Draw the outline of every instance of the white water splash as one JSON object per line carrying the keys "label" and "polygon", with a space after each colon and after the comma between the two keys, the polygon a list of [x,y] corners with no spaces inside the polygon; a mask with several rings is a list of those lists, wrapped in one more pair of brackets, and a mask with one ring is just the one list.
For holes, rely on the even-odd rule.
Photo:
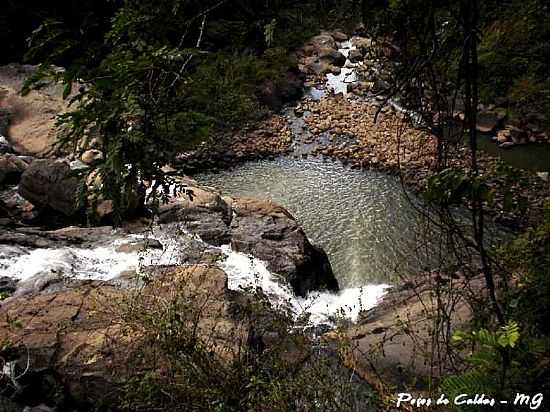
{"label": "white water splash", "polygon": [[[149,238],[158,240],[163,244],[163,249],[149,249],[144,252],[125,253],[117,250],[120,245],[145,240],[145,235],[127,235],[116,239],[106,245],[99,245],[86,248],[72,247],[33,249],[11,246],[1,246],[0,251],[0,277],[5,276],[24,281],[43,274],[53,273],[77,279],[111,280],[128,271],[139,273],[142,267],[154,265],[183,264],[179,251],[187,241],[203,242],[176,226],[168,226]],[[288,284],[281,278],[268,270],[265,262],[251,256],[232,251],[230,245],[219,248],[208,247],[221,253],[223,258],[218,261],[218,266],[228,274],[228,285],[231,290],[255,289],[260,288],[274,306],[284,305],[291,308],[297,317],[307,313],[313,325],[331,323],[330,319],[337,315],[356,320],[360,311],[375,306],[384,293],[388,285],[369,285],[362,288],[345,289],[338,293],[313,293],[306,298],[296,297]],[[174,230],[178,230],[179,235],[174,235]]]}
{"label": "white water splash", "polygon": [[250,288],[260,288],[268,297],[273,304],[289,306],[297,317],[308,313],[310,322],[315,325],[330,323],[335,316],[347,318],[356,321],[360,312],[374,307],[385,293],[389,285],[384,284],[345,289],[337,293],[323,292],[312,293],[305,298],[296,297],[289,286],[284,280],[270,272],[264,262],[251,256],[232,251],[229,245],[221,247],[226,259],[219,263],[221,268],[228,274],[229,282],[229,288],[233,290],[246,290]]}
{"label": "white water splash", "polygon": [[340,48],[337,50],[347,58],[344,66],[341,70],[339,74],[335,75],[330,73],[326,75],[327,79],[327,88],[333,91],[335,95],[342,93],[345,97],[348,93],[348,85],[357,82],[359,79],[355,69],[360,63],[352,63],[349,59],[349,55],[352,50],[356,49],[351,40],[350,40],[340,43]]}

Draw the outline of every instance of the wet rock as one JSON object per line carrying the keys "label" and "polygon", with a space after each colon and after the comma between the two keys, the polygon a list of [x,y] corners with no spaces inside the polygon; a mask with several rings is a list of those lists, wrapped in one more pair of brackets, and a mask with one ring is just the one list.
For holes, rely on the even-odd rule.
{"label": "wet rock", "polygon": [[4,184],[7,185],[14,185],[18,183],[22,174],[26,169],[29,164],[17,156],[13,154],[0,154],[0,185]]}
{"label": "wet rock", "polygon": [[357,49],[361,51],[363,55],[372,47],[373,43],[372,39],[363,37],[362,37],[357,36],[352,39],[352,43]]}
{"label": "wet rock", "polygon": [[515,126],[511,125],[507,125],[506,130],[508,131],[512,141],[515,144],[523,144],[527,142],[528,140],[528,136],[526,131]]}
{"label": "wet rock", "polygon": [[2,296],[10,295],[14,293],[16,291],[17,287],[18,280],[10,277],[1,276],[3,277],[0,277],[0,301],[2,300]]}
{"label": "wet rock", "polygon": [[[429,273],[417,275],[410,281],[389,291],[377,306],[363,313],[357,325],[348,329],[348,335],[352,349],[346,362],[348,367],[352,367],[359,375],[377,388],[387,384],[403,387],[411,384],[422,388],[433,378],[449,372],[454,366],[451,353],[446,350],[448,346],[443,343],[446,338],[441,334],[433,334],[433,319],[438,310],[435,302],[429,298],[438,283],[441,287],[442,299],[454,302],[450,320],[453,330],[459,330],[471,320],[472,313],[465,290],[475,293],[481,298],[484,292],[484,283],[480,276],[469,279],[461,275],[452,278],[454,288],[446,287],[450,282],[450,277]],[[438,347],[438,358],[430,358],[430,353]]]}
{"label": "wet rock", "polygon": [[231,245],[234,250],[252,255],[267,262],[270,270],[284,276],[291,285],[295,293],[300,296],[305,296],[309,291],[320,290],[338,290],[338,285],[327,257],[324,251],[311,245],[302,229],[286,209],[272,202],[250,199],[234,199],[233,206],[235,216],[231,224]]}
{"label": "wet rock", "polygon": [[15,187],[10,189],[0,192],[0,204],[2,204],[7,216],[8,216],[15,221],[25,222],[29,222],[37,218],[40,212],[34,206],[34,205],[25,199],[18,193],[18,189]]}
{"label": "wet rock", "polygon": [[289,71],[284,78],[276,81],[272,80],[267,80],[260,86],[258,91],[260,100],[266,106],[275,111],[280,111],[284,104],[298,99],[302,96],[303,82],[301,75]]}
{"label": "wet rock", "polygon": [[70,170],[69,162],[61,160],[40,159],[33,162],[23,173],[19,187],[19,192],[21,196],[40,208],[48,207],[67,216],[74,216],[77,212],[76,196],[78,183],[76,178],[67,176]]}
{"label": "wet rock", "polygon": [[332,49],[336,49],[337,48],[335,40],[330,34],[321,34],[312,38],[309,42],[310,45],[317,49],[328,48]]}
{"label": "wet rock", "polygon": [[477,117],[476,129],[482,133],[491,133],[495,131],[498,126],[500,121],[499,116],[495,113],[487,112],[479,113]]}
{"label": "wet rock", "polygon": [[212,189],[201,187],[190,187],[192,193],[191,197],[183,196],[171,200],[169,203],[161,205],[159,211],[159,223],[181,222],[187,229],[201,237],[204,241],[212,244],[218,246],[229,243],[230,237],[229,228],[229,224],[231,220],[231,207],[224,201],[219,193]]}
{"label": "wet rock", "polygon": [[159,240],[153,239],[146,239],[137,241],[120,245],[116,249],[117,252],[124,253],[136,253],[143,252],[149,249],[158,249],[162,250],[163,246]]}
{"label": "wet rock", "polygon": [[13,151],[7,139],[0,133],[0,154],[12,153]]}
{"label": "wet rock", "polygon": [[19,297],[38,294],[43,292],[46,293],[58,291],[64,288],[69,280],[66,274],[63,273],[62,270],[53,270],[45,272],[41,272],[27,279],[20,281],[17,285],[16,291],[13,294],[12,299]]}
{"label": "wet rock", "polygon": [[512,141],[507,141],[500,144],[499,145],[500,148],[504,149],[508,149],[514,147],[516,144]]}

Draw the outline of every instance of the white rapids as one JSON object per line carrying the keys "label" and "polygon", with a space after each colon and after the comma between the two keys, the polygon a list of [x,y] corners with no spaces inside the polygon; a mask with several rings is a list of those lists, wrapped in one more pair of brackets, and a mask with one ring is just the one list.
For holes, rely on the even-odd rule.
{"label": "white rapids", "polygon": [[[131,235],[119,236],[106,244],[93,245],[89,247],[72,247],[33,249],[13,246],[0,246],[0,277],[16,278],[22,281],[52,273],[70,278],[108,281],[116,278],[125,272],[132,271],[140,274],[141,268],[153,265],[186,264],[178,257],[178,249],[186,246],[181,241],[182,236],[173,236],[173,227],[164,226],[148,237],[161,241],[163,249],[149,249],[144,252],[125,253],[116,250],[120,245],[145,239],[144,235]],[[233,251],[228,244],[219,248],[208,246],[210,250],[215,249],[222,255],[217,264],[228,275],[228,285],[231,290],[245,290],[260,288],[274,306],[290,308],[296,317],[307,315],[311,325],[332,324],[335,317],[356,320],[360,311],[372,308],[385,293],[387,285],[369,285],[362,288],[349,288],[336,293],[321,292],[311,294],[305,298],[296,297],[289,285],[278,276],[267,269],[266,263],[254,257]],[[198,238],[187,233],[187,238],[197,242],[202,242]]]}

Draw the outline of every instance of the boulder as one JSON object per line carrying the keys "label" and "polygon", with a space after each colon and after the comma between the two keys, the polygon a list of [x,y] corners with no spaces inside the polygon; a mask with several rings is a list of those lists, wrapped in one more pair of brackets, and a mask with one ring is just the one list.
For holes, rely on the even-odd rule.
{"label": "boulder", "polygon": [[[136,294],[134,289],[123,289],[100,282],[77,282],[71,287],[62,290],[11,298],[0,306],[0,341],[14,343],[8,361],[18,371],[29,369],[18,380],[19,390],[11,394],[16,401],[24,402],[33,399],[55,407],[55,410],[68,410],[68,404],[77,409],[89,407],[98,408],[105,404],[116,405],[122,384],[139,372],[162,366],[154,360],[163,355],[159,348],[151,345],[148,334],[156,331],[145,329],[156,327],[141,322],[152,313],[160,315],[165,308],[175,302],[187,302],[178,310],[184,330],[195,330],[197,337],[214,357],[223,362],[230,362],[239,356],[241,345],[248,340],[250,324],[236,307],[235,293],[228,290],[226,273],[213,266],[197,265],[182,267],[158,267],[151,270],[151,281]],[[131,317],[124,309],[131,301],[132,306]],[[179,301],[173,299],[176,294],[184,298]]]}
{"label": "boulder", "polygon": [[331,49],[335,49],[337,48],[335,39],[334,38],[331,34],[326,33],[315,36],[308,43],[317,49],[327,48]]}
{"label": "boulder", "polygon": [[346,57],[342,53],[337,50],[326,48],[322,48],[316,51],[316,56],[321,60],[328,62],[333,65],[339,67],[343,67],[346,61]]}
{"label": "boulder", "polygon": [[17,188],[13,187],[1,192],[0,193],[0,205],[3,205],[7,216],[16,221],[26,222],[30,222],[38,216],[39,212],[34,206],[34,205],[25,199],[18,193]]}
{"label": "boulder", "polygon": [[434,327],[444,328],[434,320],[442,316],[437,310],[435,291],[439,290],[438,298],[443,302],[453,302],[453,308],[449,315],[451,326],[451,332],[465,327],[472,318],[472,309],[468,302],[471,297],[486,298],[483,278],[479,276],[468,278],[460,274],[446,276],[435,273],[416,274],[416,277],[388,292],[377,306],[363,313],[357,324],[347,330],[350,350],[347,355],[347,365],[352,368],[363,378],[378,389],[389,386],[403,388],[414,386],[419,389],[425,388],[436,379],[455,369],[456,353],[450,353],[444,339],[449,335],[445,332],[436,333]]}
{"label": "boulder", "polygon": [[356,63],[362,61],[363,59],[363,53],[358,49],[351,49],[348,56],[349,60],[353,63]]}
{"label": "boulder", "polygon": [[80,160],[86,165],[90,165],[95,164],[99,162],[104,159],[104,155],[103,154],[100,150],[94,149],[89,149],[82,154]]}
{"label": "boulder", "polygon": [[289,71],[284,78],[277,81],[273,80],[266,80],[259,88],[258,93],[260,102],[276,112],[280,111],[284,104],[298,99],[301,97],[303,88],[303,80],[301,75],[293,72]]}
{"label": "boulder", "polygon": [[4,136],[5,135],[0,134],[0,154],[12,153],[13,151],[8,141]]}
{"label": "boulder", "polygon": [[363,53],[363,55],[372,47],[373,43],[372,39],[363,37],[355,36],[357,37],[353,37],[352,42],[352,43],[357,49]]}
{"label": "boulder", "polygon": [[18,183],[22,173],[27,169],[28,163],[17,156],[13,154],[0,154],[0,185],[4,184],[7,185],[14,185]]}
{"label": "boulder", "polygon": [[56,124],[57,115],[66,112],[68,108],[68,102],[62,98],[63,92],[63,84],[53,82],[44,82],[41,87],[23,96],[19,93],[25,80],[36,72],[38,66],[12,64],[0,67],[0,90],[4,90],[0,95],[0,107],[9,112],[9,124],[5,135],[15,150],[20,153],[34,155],[43,155],[50,151],[57,140],[58,130]]}
{"label": "boulder", "polygon": [[477,119],[476,128],[479,132],[484,133],[491,133],[495,131],[498,126],[500,122],[500,118],[499,118],[498,114],[490,112],[484,112],[478,114]]}
{"label": "boulder", "polygon": [[198,235],[206,242],[218,246],[229,243],[230,239],[229,226],[232,217],[231,208],[222,197],[220,193],[210,188],[197,186],[188,188],[192,193],[188,196],[184,195],[170,200],[167,204],[161,205],[159,209],[159,223],[181,222],[188,230]]}
{"label": "boulder", "polygon": [[158,240],[154,239],[146,239],[138,241],[123,244],[117,247],[116,251],[120,253],[136,253],[143,252],[149,249],[158,249],[162,250],[163,246]]}
{"label": "boulder", "polygon": [[34,205],[40,208],[48,207],[66,216],[73,216],[78,212],[76,194],[77,196],[78,180],[74,177],[69,177],[70,166],[68,162],[62,160],[42,159],[33,162],[25,171],[21,177],[19,188],[19,192],[21,196],[29,201]]}
{"label": "boulder", "polygon": [[326,253],[310,243],[302,229],[289,212],[281,206],[268,201],[252,199],[234,199],[233,203],[234,217],[231,224],[231,246],[236,251],[250,254],[266,262],[270,270],[284,276],[298,296],[305,296],[309,291],[320,290],[338,290],[338,285]]}
{"label": "boulder", "polygon": [[331,35],[336,42],[343,42],[349,39],[349,36],[346,34],[340,31],[334,31],[330,33],[332,34]]}
{"label": "boulder", "polygon": [[304,296],[311,290],[338,290],[338,285],[325,252],[311,244],[300,226],[288,211],[281,206],[271,202],[262,200],[222,197],[220,193],[209,187],[200,186],[194,182],[195,186],[188,186],[191,196],[180,196],[159,207],[159,223],[180,222],[185,229],[201,237],[204,242],[217,246],[231,243],[234,250],[252,255],[267,262],[269,269],[283,276],[290,284],[297,295]]}

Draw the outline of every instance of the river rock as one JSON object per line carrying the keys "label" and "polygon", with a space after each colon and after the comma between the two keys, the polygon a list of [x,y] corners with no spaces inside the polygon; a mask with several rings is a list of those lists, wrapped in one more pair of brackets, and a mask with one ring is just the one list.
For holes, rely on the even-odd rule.
{"label": "river rock", "polygon": [[45,80],[39,89],[33,90],[24,97],[20,93],[24,81],[36,72],[38,66],[11,64],[0,67],[0,89],[4,89],[4,93],[0,93],[0,105],[10,112],[9,124],[6,136],[8,136],[13,147],[19,153],[35,155],[45,155],[57,140],[58,130],[56,123],[57,115],[66,112],[68,108],[68,100],[63,100],[63,84]]}
{"label": "river rock", "polygon": [[217,246],[229,243],[230,239],[229,226],[231,220],[232,214],[230,206],[225,202],[220,193],[210,188],[194,186],[189,188],[192,194],[189,196],[185,195],[172,199],[166,204],[161,205],[159,211],[159,223],[181,222],[187,229],[201,237],[204,241]]}
{"label": "river rock", "polygon": [[123,244],[117,247],[116,251],[120,253],[136,253],[143,252],[149,249],[158,249],[162,250],[163,246],[159,240],[153,239],[146,239],[142,240]]}
{"label": "river rock", "polygon": [[[472,318],[472,310],[468,302],[471,293],[480,298],[486,298],[483,278],[479,276],[468,278],[459,274],[445,276],[435,273],[417,274],[408,281],[388,292],[377,306],[363,313],[357,325],[347,329],[350,350],[347,355],[347,364],[372,385],[380,389],[387,385],[403,388],[413,384],[416,388],[427,388],[432,378],[437,378],[453,370],[454,365],[452,355],[444,341],[446,333],[434,334],[434,320],[439,316],[433,293],[438,288],[442,302],[453,302],[453,310],[449,313],[452,331],[465,327]],[[432,353],[438,353],[438,357],[430,358]]]}
{"label": "river rock", "polygon": [[477,117],[476,129],[482,133],[491,133],[495,131],[500,121],[499,117],[496,113],[488,112],[479,113]]}
{"label": "river rock", "polygon": [[[133,314],[159,313],[172,302],[175,290],[183,297],[182,302],[188,302],[185,308],[180,308],[179,315],[184,328],[196,329],[196,336],[217,360],[230,363],[239,355],[241,346],[247,341],[251,324],[237,307],[236,294],[228,290],[226,273],[213,266],[196,265],[184,267],[155,268],[151,274],[152,280],[136,295],[133,290],[123,289],[100,282],[81,283],[65,289],[12,298],[0,305],[0,341],[14,343],[9,359],[19,371],[29,368],[20,382],[20,391],[14,394],[14,400],[22,402],[32,399],[54,406],[59,410],[84,409],[118,402],[120,386],[137,373],[156,367],[153,359],[163,354],[142,334],[139,324],[141,317],[130,319],[124,316],[124,308],[131,301]],[[18,327],[11,320],[17,320]]]}
{"label": "river rock", "polygon": [[356,63],[362,61],[363,59],[363,53],[358,49],[351,49],[348,56],[349,60],[353,63]]}
{"label": "river rock", "polygon": [[95,149],[91,149],[86,151],[81,155],[80,160],[86,165],[91,165],[100,162],[104,157],[103,153],[99,150]]}
{"label": "river rock", "polygon": [[311,45],[317,49],[327,48],[331,49],[335,49],[337,48],[335,40],[331,34],[325,33],[326,34],[321,34],[313,37],[307,44]]}
{"label": "river rock", "polygon": [[26,169],[29,164],[17,156],[13,154],[0,154],[0,184],[11,185],[17,184],[22,174]]}
{"label": "river rock", "polygon": [[333,31],[332,30],[331,35],[336,42],[343,42],[348,40],[349,38],[350,37],[346,34],[340,31]]}
{"label": "river rock", "polygon": [[352,40],[352,44],[359,50],[361,51],[363,55],[371,48],[373,43],[372,39],[363,37],[355,36]]}
{"label": "river rock", "polygon": [[72,216],[78,211],[76,205],[76,197],[78,184],[78,180],[74,177],[67,176],[70,170],[69,162],[62,160],[41,159],[33,162],[23,173],[19,187],[19,194],[39,208],[48,207],[67,216]]}
{"label": "river rock", "polygon": [[259,88],[258,92],[260,101],[269,108],[275,111],[280,111],[284,104],[298,99],[301,97],[303,88],[303,80],[302,75],[289,71],[283,79],[275,80],[266,80]]}
{"label": "river rock", "polygon": [[38,209],[31,203],[22,197],[18,192],[18,188],[14,187],[0,192],[0,203],[6,212],[6,215],[10,217],[13,220],[23,222],[29,222],[38,217],[39,213]]}
{"label": "river rock", "polygon": [[269,269],[285,277],[297,295],[304,296],[310,291],[319,290],[338,290],[338,284],[335,278],[326,253],[320,249],[312,245],[299,225],[289,212],[281,206],[268,201],[249,199],[234,199],[233,204],[234,216],[231,226],[231,244],[233,249],[239,252],[248,253],[268,263]]}
{"label": "river rock", "polygon": [[12,153],[13,151],[8,141],[4,135],[0,134],[0,154]]}

